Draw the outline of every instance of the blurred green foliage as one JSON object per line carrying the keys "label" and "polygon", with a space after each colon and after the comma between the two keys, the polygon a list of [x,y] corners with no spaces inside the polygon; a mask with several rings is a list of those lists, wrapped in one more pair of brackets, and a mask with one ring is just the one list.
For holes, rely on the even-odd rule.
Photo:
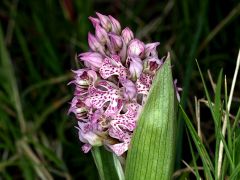
{"label": "blurred green foliage", "polygon": [[[74,127],[76,123],[75,118],[67,116],[68,104],[72,96],[73,89],[66,84],[71,78],[71,69],[75,69],[81,65],[73,59],[77,52],[82,52],[88,50],[87,39],[87,32],[93,29],[87,17],[98,11],[104,14],[111,14],[120,21],[123,27],[128,26],[135,31],[137,36],[146,42],[155,41],[161,41],[159,51],[161,56],[166,55],[168,50],[171,52],[174,76],[179,79],[180,84],[184,89],[182,96],[182,103],[193,116],[193,96],[203,96],[203,86],[195,64],[197,58],[202,69],[210,69],[215,81],[220,68],[224,69],[223,73],[232,78],[235,61],[240,44],[240,0],[225,0],[202,0],[196,1],[186,0],[182,1],[172,0],[167,1],[147,0],[125,0],[121,1],[115,0],[38,0],[34,1],[28,0],[1,0],[0,5],[0,140],[0,178],[7,179],[36,179],[36,176],[51,179],[98,179],[97,171],[90,154],[85,155],[81,151],[77,133]],[[182,148],[180,135],[179,142],[177,149],[178,159],[176,163],[178,168],[182,167],[181,159],[189,160],[188,150]],[[211,124],[206,116],[203,126],[206,131],[211,133]],[[240,83],[236,84],[236,97],[240,96]],[[180,125],[181,130],[184,131],[184,126]],[[239,98],[233,100],[239,102]],[[204,76],[207,77],[206,70]]]}

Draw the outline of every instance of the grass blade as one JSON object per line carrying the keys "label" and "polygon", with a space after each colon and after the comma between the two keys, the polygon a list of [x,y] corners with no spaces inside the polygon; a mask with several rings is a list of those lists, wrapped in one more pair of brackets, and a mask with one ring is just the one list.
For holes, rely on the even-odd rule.
{"label": "grass blade", "polygon": [[188,132],[187,134],[188,140],[190,148],[191,153],[193,160],[192,159],[193,162],[195,175],[197,180],[201,180],[201,179],[198,169],[197,165],[197,161],[193,150],[192,143],[190,139]]}
{"label": "grass blade", "polygon": [[26,124],[24,118],[22,107],[21,103],[18,89],[13,67],[11,60],[5,45],[4,42],[3,34],[1,24],[0,25],[0,65],[5,73],[6,81],[7,82],[9,82],[9,92],[8,92],[12,98],[11,100],[16,110],[20,126],[22,132],[25,132],[26,130]]}
{"label": "grass blade", "polygon": [[204,169],[205,175],[208,179],[213,179],[211,172],[212,171],[214,170],[213,165],[209,156],[202,142],[192,124],[190,120],[180,105],[181,112],[182,110],[183,117],[185,121],[189,131],[197,149],[202,160]]}
{"label": "grass blade", "polygon": [[[206,84],[201,70],[199,65],[197,61],[196,61],[202,81],[204,88],[204,89],[207,99],[212,116],[212,117],[214,121],[215,127],[216,137],[221,139],[219,150],[224,150],[221,148],[224,148],[225,151],[228,159],[230,163],[231,167],[234,167],[233,161],[229,151],[229,149],[226,142],[224,137],[225,133],[221,131],[219,124],[218,126],[217,118],[214,113],[213,105],[211,101],[211,100]],[[218,169],[221,167],[219,167],[221,163],[218,159]],[[221,155],[219,152],[219,159],[221,158],[220,155]],[[219,169],[218,172],[219,174]]]}
{"label": "grass blade", "polygon": [[[222,69],[219,74],[217,83],[215,91],[214,109],[214,113],[216,117],[217,121],[217,126],[220,127],[221,123],[222,111],[221,98],[221,94],[222,78],[222,71],[223,73]],[[220,143],[220,139],[219,136],[216,136],[215,154],[215,177],[217,178],[218,161],[218,157],[219,157],[218,155]],[[214,133],[217,134],[217,132]],[[217,130],[216,128],[215,130]]]}

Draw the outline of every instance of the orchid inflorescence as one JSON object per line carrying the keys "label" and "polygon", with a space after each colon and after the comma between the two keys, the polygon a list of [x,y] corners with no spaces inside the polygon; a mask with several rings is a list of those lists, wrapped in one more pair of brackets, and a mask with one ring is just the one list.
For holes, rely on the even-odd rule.
{"label": "orchid inflorescence", "polygon": [[82,53],[76,56],[78,60],[82,61],[86,67],[73,71],[75,75],[74,80],[69,83],[75,84],[75,89],[74,96],[71,102],[69,113],[74,113],[78,121],[78,129],[80,141],[84,143],[82,150],[86,153],[94,146],[99,146],[103,145],[109,150],[120,156],[124,154],[128,149],[139,114],[145,102],[154,77],[158,69],[162,66],[163,60],[158,58],[158,54],[156,48],[160,43],[158,42],[145,44],[134,36],[133,32],[127,27],[122,30],[119,22],[113,17],[97,13],[97,18],[89,17],[95,29],[95,35],[88,33],[88,42],[90,49],[88,52]]}

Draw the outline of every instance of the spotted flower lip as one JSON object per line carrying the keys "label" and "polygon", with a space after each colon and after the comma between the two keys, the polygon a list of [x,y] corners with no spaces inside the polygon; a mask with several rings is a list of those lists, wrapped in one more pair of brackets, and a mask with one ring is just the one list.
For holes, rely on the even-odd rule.
{"label": "spotted flower lip", "polygon": [[156,42],[146,44],[134,37],[132,30],[128,27],[122,28],[120,24],[114,17],[96,13],[97,17],[88,17],[95,29],[95,34],[88,32],[88,37],[89,51],[77,55],[77,59],[84,64],[84,68],[73,71],[74,75],[74,79],[68,84],[75,84],[75,89],[74,96],[70,104],[69,113],[73,113],[78,121],[77,128],[80,140],[83,144],[82,149],[85,153],[89,152],[93,146],[104,146],[118,156],[122,156],[128,149],[138,118],[139,113],[144,105],[153,81],[155,75],[163,62],[163,59],[159,59],[156,48],[160,43]]}

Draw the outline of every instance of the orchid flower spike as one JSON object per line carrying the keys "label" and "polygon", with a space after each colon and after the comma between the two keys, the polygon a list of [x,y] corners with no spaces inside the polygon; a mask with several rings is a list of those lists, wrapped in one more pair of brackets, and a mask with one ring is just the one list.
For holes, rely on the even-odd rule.
{"label": "orchid flower spike", "polygon": [[96,17],[89,17],[95,29],[95,34],[89,33],[88,35],[89,51],[77,55],[77,59],[84,63],[85,67],[74,71],[74,80],[69,83],[75,84],[75,90],[69,111],[69,113],[73,113],[78,121],[77,128],[80,140],[83,144],[82,149],[86,154],[93,146],[100,146],[104,145],[109,150],[113,152],[118,156],[122,155],[128,150],[139,113],[144,105],[153,81],[155,75],[163,63],[163,59],[159,59],[156,48],[159,44],[158,42],[146,44],[136,38],[130,28],[127,27],[122,29],[120,24],[115,18],[98,13]]}

